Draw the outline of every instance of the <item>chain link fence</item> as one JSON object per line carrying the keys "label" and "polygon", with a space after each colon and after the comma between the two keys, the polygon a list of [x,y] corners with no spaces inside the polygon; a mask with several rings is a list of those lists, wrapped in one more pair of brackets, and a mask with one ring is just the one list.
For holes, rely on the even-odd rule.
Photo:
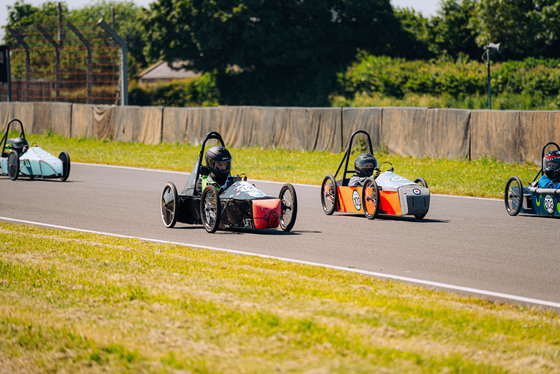
{"label": "chain link fence", "polygon": [[[69,22],[51,25],[34,25],[16,28],[6,27],[6,45],[9,50],[9,67],[11,82],[11,101],[32,102],[40,101],[115,105],[121,103],[123,48],[116,41],[114,36],[106,29],[106,25],[102,20],[98,23],[75,25]],[[9,101],[8,84],[4,83],[0,85],[0,101]]]}

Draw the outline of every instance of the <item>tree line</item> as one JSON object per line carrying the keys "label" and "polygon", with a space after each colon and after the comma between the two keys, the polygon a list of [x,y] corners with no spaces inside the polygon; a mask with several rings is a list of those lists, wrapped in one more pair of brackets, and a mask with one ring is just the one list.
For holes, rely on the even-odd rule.
{"label": "tree line", "polygon": [[[435,16],[427,17],[409,8],[393,8],[387,0],[156,0],[144,9],[130,1],[101,1],[72,11],[62,2],[64,18],[73,23],[95,23],[101,18],[111,21],[114,10],[116,31],[127,42],[129,49],[129,76],[133,77],[146,67],[159,60],[183,62],[184,67],[203,73],[204,83],[189,91],[191,96],[204,97],[199,87],[211,87],[212,103],[231,105],[328,106],[333,93],[347,90],[341,85],[350,80],[339,78],[370,55],[408,61],[472,61],[480,64],[484,46],[489,43],[503,43],[503,55],[491,55],[498,61],[519,61],[529,58],[560,59],[560,1],[546,0],[443,0]],[[47,2],[38,7],[20,1],[9,7],[8,26],[15,28],[35,24],[55,24],[58,19],[58,2]],[[11,36],[6,33],[5,43]],[[400,79],[386,79],[396,82]]]}

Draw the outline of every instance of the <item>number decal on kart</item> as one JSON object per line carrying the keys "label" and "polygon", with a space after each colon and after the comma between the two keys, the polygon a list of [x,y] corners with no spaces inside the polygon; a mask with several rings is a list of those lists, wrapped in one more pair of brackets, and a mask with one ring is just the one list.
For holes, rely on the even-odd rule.
{"label": "number decal on kart", "polygon": [[357,190],[354,190],[352,194],[352,197],[353,203],[356,209],[359,211],[361,210],[361,199],[360,195]]}
{"label": "number decal on kart", "polygon": [[546,195],[544,199],[544,206],[546,210],[549,214],[553,214],[554,210],[554,203],[553,199],[551,195]]}

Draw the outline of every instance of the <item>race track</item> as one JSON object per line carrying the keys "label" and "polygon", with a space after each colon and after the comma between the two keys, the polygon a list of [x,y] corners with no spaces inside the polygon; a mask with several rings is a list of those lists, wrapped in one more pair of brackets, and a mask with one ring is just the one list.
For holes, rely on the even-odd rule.
{"label": "race track", "polygon": [[[202,246],[240,251],[332,266],[410,281],[465,294],[478,294],[495,300],[542,305],[560,310],[560,220],[530,216],[511,217],[505,212],[503,200],[466,198],[438,195],[432,195],[430,211],[422,222],[412,218],[381,216],[371,222],[362,216],[339,214],[327,217],[320,208],[320,186],[295,185],[300,209],[293,232],[285,233],[279,230],[254,231],[232,230],[208,234],[202,227],[179,224],[173,229],[164,228],[160,214],[160,193],[166,181],[173,181],[180,193],[187,179],[187,174],[160,171],[73,163],[69,181],[17,179],[14,183],[6,176],[0,177],[0,219],[15,222],[23,221]],[[277,195],[282,183],[253,181],[258,187],[271,194]]]}

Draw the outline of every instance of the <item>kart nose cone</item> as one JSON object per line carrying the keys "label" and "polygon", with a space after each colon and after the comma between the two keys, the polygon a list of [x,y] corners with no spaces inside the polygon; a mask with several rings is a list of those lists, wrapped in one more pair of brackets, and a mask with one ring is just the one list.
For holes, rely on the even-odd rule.
{"label": "kart nose cone", "polygon": [[254,226],[257,229],[274,228],[278,227],[280,222],[281,210],[281,204],[280,199],[265,199],[261,200],[252,200],[252,206]]}

